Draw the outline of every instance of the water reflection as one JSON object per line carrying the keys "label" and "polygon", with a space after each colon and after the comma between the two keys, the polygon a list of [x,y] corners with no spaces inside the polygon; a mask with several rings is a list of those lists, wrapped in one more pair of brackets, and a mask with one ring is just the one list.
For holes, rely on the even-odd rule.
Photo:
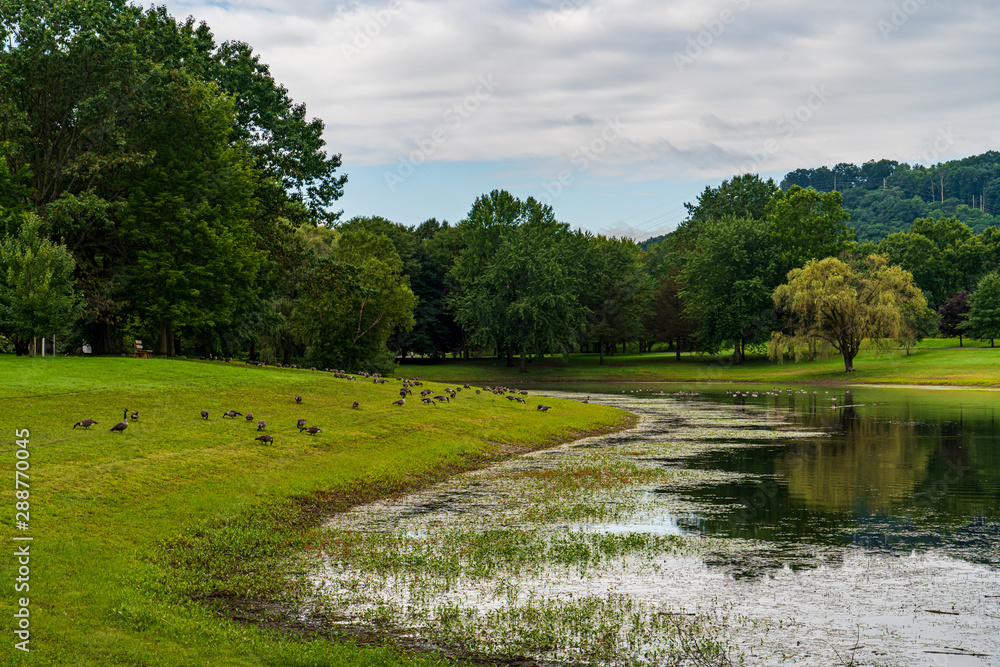
{"label": "water reflection", "polygon": [[[689,458],[665,462],[693,469],[738,473],[736,478],[693,485],[681,490],[682,497],[710,509],[700,516],[680,522],[683,527],[710,535],[759,539],[790,548],[796,545],[853,546],[898,552],[934,549],[973,562],[1000,566],[1000,432],[994,410],[1000,394],[987,392],[902,389],[805,387],[779,388],[673,385],[648,387],[629,395],[673,402],[726,404],[784,419],[790,429],[822,432],[824,436],[761,441],[755,446],[727,447],[727,437],[702,439],[720,445]],[[662,492],[677,493],[676,486]]]}

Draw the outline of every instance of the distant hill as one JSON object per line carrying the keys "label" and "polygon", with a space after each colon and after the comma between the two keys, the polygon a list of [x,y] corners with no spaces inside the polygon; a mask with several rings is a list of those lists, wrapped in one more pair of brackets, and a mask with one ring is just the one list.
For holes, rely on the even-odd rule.
{"label": "distant hill", "polygon": [[855,228],[858,241],[878,241],[892,233],[908,230],[914,219],[924,217],[934,218],[955,216],[979,234],[987,227],[1000,224],[1000,152],[990,151],[983,154],[926,167],[887,160],[870,161],[859,166],[847,163],[810,169],[798,169],[788,173],[779,185],[784,190],[794,185],[812,187],[821,192],[836,190],[842,193],[845,209],[851,216],[850,224]]}

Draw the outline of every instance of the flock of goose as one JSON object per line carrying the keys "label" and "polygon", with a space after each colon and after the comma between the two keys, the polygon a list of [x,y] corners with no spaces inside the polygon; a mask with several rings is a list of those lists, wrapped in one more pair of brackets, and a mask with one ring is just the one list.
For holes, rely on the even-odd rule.
{"label": "flock of goose", "polygon": [[[430,396],[436,392],[430,389],[420,391],[421,401],[426,404],[433,405],[454,400],[463,389],[473,389],[467,382],[463,387],[445,388],[442,394]],[[481,390],[476,388],[474,393],[479,394],[483,391],[503,396],[512,402],[526,404],[525,396],[529,393],[525,391],[520,391],[503,386],[486,386]],[[402,384],[399,392],[400,397],[391,404],[401,406],[406,405],[406,397],[412,394],[412,387],[423,386],[419,377],[408,378],[396,377]],[[139,417],[138,411],[130,412],[126,409],[123,416],[123,420],[110,428],[111,432],[123,433],[129,427],[129,420],[138,421]],[[314,435],[321,433],[322,429],[314,425],[306,426],[306,419],[300,418],[295,422],[299,432]],[[222,414],[222,418],[236,419],[243,416],[247,422],[254,422],[255,416],[250,412],[245,414],[231,408]],[[85,418],[75,423],[72,428],[81,427],[89,430],[90,426],[99,425],[96,420]],[[362,372],[357,374],[372,379],[374,384],[385,384],[388,380],[377,375]],[[273,436],[263,432],[254,439],[266,444],[273,444]],[[356,380],[355,376],[346,374],[342,371],[333,371],[338,378]],[[267,424],[263,418],[256,422],[258,432],[266,430]],[[201,418],[206,420],[210,419],[210,411],[203,409],[200,413]],[[552,407],[538,403],[536,410],[546,412]],[[352,409],[360,409],[360,402],[354,400],[351,404]],[[303,400],[301,394],[294,397],[296,404],[301,404]]]}

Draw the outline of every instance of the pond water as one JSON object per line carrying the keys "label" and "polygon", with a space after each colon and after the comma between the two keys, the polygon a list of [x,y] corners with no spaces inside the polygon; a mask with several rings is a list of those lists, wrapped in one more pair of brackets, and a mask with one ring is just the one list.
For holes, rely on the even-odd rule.
{"label": "pond water", "polygon": [[543,393],[619,406],[641,415],[639,427],[621,434],[586,439],[466,475],[403,499],[370,504],[331,519],[325,553],[313,566],[316,600],[302,615],[324,614],[349,628],[375,626],[392,635],[463,654],[602,664],[739,664],[1000,665],[1000,431],[994,413],[1000,392],[788,386],[604,384],[557,389],[548,384]]}

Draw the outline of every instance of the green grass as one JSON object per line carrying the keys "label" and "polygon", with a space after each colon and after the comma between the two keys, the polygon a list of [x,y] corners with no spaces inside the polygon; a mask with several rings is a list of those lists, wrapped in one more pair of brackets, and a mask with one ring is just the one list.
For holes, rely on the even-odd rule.
{"label": "green grass", "polygon": [[[316,528],[320,516],[360,501],[418,486],[511,452],[564,440],[582,432],[619,427],[627,416],[607,407],[546,398],[550,412],[538,412],[530,395],[527,406],[465,389],[451,404],[428,406],[411,397],[403,407],[393,405],[400,382],[341,381],[328,373],[175,360],[111,358],[0,358],[0,426],[6,435],[0,447],[4,508],[0,515],[8,546],[14,534],[33,536],[30,586],[31,654],[14,651],[10,633],[0,646],[0,665],[374,665],[434,663],[444,659],[390,647],[358,647],[348,639],[307,639],[232,620],[248,600],[286,603],[294,600],[296,553],[316,548],[321,538]],[[14,429],[30,429],[30,531],[14,528]],[[8,555],[0,563],[1,614],[9,620],[14,610],[14,560]],[[266,419],[274,445],[256,443],[256,428],[243,419],[220,418],[230,408]],[[141,414],[121,435],[108,431],[126,408]],[[316,437],[298,433],[294,424],[299,416],[324,429]],[[70,426],[87,416],[100,422],[88,431]],[[423,369],[403,368],[405,375],[423,374]],[[202,408],[212,412],[209,421],[200,418]]]}
{"label": "green grass", "polygon": [[572,354],[565,363],[561,357],[550,357],[528,364],[528,373],[520,373],[517,367],[507,368],[503,360],[489,359],[466,361],[448,359],[439,364],[402,366],[403,371],[415,370],[441,381],[550,382],[694,382],[727,381],[775,383],[784,382],[875,384],[902,384],[989,387],[1000,385],[1000,347],[990,348],[989,341],[964,341],[964,347],[959,347],[958,339],[928,339],[907,354],[902,350],[880,355],[864,352],[855,359],[853,373],[845,373],[842,357],[836,356],[811,362],[770,361],[761,355],[751,356],[741,365],[733,365],[728,356],[684,354],[678,362],[673,353],[660,352],[606,356],[602,366],[597,354]]}

